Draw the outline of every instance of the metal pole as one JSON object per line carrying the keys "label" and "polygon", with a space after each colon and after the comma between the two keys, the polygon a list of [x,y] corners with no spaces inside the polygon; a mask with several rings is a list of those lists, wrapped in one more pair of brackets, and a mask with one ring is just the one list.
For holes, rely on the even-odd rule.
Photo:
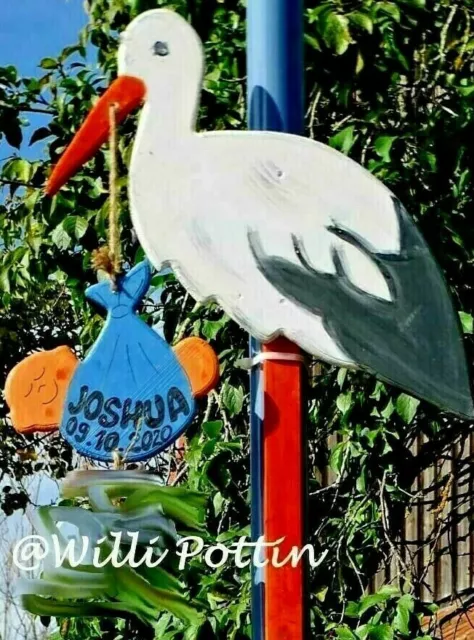
{"label": "metal pole", "polygon": [[[254,540],[263,535],[271,542],[281,537],[286,538],[283,548],[285,552],[304,543],[305,495],[305,437],[303,431],[303,408],[301,367],[297,363],[267,361],[262,370],[254,369],[251,375],[251,480],[252,502],[252,536]],[[304,127],[303,4],[303,0],[248,0],[247,29],[248,115],[250,129],[275,131],[302,134]],[[307,611],[305,605],[304,587],[305,567],[299,566],[295,570],[266,568],[263,587],[261,573],[253,572],[252,615],[253,640],[302,640],[306,637]],[[280,339],[266,346],[265,350],[299,352],[288,340]],[[252,356],[259,352],[260,346],[255,340],[251,340],[250,351]]]}
{"label": "metal pole", "polygon": [[[263,535],[263,400],[262,373],[260,367],[253,367],[250,374],[250,455],[251,509],[251,538],[254,543]],[[257,570],[252,566],[252,640],[264,640],[264,575],[263,570]],[[259,342],[253,338],[250,338],[250,358],[254,358],[260,351],[261,347]]]}
{"label": "metal pole", "polygon": [[259,130],[268,130],[302,134],[304,129],[304,78],[303,55],[303,0],[249,0],[247,14],[247,59],[249,128]]}

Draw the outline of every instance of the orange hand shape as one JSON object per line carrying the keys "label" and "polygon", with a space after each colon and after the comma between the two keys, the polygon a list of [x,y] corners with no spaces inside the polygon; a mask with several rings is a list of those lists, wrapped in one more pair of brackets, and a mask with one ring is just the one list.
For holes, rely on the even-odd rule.
{"label": "orange hand shape", "polygon": [[5,398],[11,410],[11,419],[15,430],[22,433],[49,432],[57,430],[61,420],[62,410],[70,381],[79,362],[73,352],[67,346],[61,346],[53,350],[34,353],[23,360],[10,372],[7,378],[5,388]]}

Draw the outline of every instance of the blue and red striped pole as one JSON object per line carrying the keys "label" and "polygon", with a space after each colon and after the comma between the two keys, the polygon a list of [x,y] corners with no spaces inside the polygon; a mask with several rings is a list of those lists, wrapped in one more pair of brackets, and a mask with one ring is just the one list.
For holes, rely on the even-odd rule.
{"label": "blue and red striped pole", "polygon": [[[285,541],[281,545],[281,557],[285,557],[293,546],[302,547],[305,540],[306,443],[303,424],[305,413],[301,362],[268,360],[261,367],[254,367],[251,376],[251,458],[252,536],[255,541],[263,534],[267,542],[273,542],[283,537]],[[278,131],[302,135],[304,126],[303,6],[303,0],[248,0],[247,32],[248,117],[250,129]],[[280,569],[266,567],[263,573],[254,570],[252,601],[252,640],[306,640],[307,612],[305,590],[305,568],[301,563],[296,569],[289,565]],[[264,351],[299,354],[298,348],[286,339],[280,338],[264,347]],[[251,339],[250,351],[253,358],[260,350],[259,343]]]}

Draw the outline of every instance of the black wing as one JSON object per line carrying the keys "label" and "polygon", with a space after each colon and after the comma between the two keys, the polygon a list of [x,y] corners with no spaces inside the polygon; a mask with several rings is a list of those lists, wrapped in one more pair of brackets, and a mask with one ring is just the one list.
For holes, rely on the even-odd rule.
{"label": "black wing", "polygon": [[382,379],[434,404],[464,417],[474,418],[474,410],[459,320],[453,308],[449,292],[440,270],[421,234],[399,201],[394,198],[394,205],[399,219],[401,232],[401,252],[396,255],[377,254],[351,233],[334,227],[329,229],[369,255],[383,273],[389,285],[392,301],[379,299],[355,287],[346,275],[343,262],[335,249],[333,255],[337,274],[318,273],[305,259],[303,243],[294,238],[295,247],[301,266],[279,257],[265,255],[256,236],[249,234],[249,240],[260,271],[281,293],[300,306],[323,318],[326,329],[343,351],[362,367],[374,373]]}

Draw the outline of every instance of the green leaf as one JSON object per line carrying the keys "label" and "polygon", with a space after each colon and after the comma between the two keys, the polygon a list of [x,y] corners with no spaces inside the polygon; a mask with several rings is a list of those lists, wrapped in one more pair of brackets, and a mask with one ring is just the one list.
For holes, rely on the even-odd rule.
{"label": "green leaf", "polygon": [[387,585],[384,585],[379,589],[377,593],[380,595],[385,599],[395,598],[399,598],[400,596],[400,590],[399,588],[395,586],[390,584],[385,584]]}
{"label": "green leaf", "polygon": [[0,271],[0,290],[8,294],[11,290],[9,274],[9,269],[7,268],[2,268]]}
{"label": "green leaf", "polygon": [[357,479],[356,484],[356,489],[361,493],[365,494],[367,489],[367,470],[364,466],[361,472],[361,473]]}
{"label": "green leaf", "polygon": [[232,475],[228,466],[228,459],[227,454],[221,453],[212,458],[210,461],[205,464],[202,473],[207,476],[210,482],[218,489],[222,491],[229,486],[232,480]]}
{"label": "green leaf", "polygon": [[398,138],[395,136],[379,136],[375,141],[374,147],[377,154],[386,162],[390,162],[391,160],[390,154],[394,141]]}
{"label": "green leaf", "polygon": [[353,24],[371,34],[373,33],[373,22],[371,18],[366,14],[358,11],[354,11],[348,15],[349,21]]}
{"label": "green leaf", "polygon": [[343,386],[347,375],[348,370],[345,368],[340,368],[337,375],[337,382],[341,390]]}
{"label": "green leaf", "polygon": [[426,0],[402,0],[404,3],[415,8],[422,9],[426,7]]}
{"label": "green leaf", "polygon": [[3,130],[6,140],[10,146],[19,149],[23,140],[23,135],[20,122],[18,118],[14,116],[15,117],[10,117],[5,121],[3,123],[4,127]]}
{"label": "green leaf", "polygon": [[427,603],[423,605],[423,609],[434,615],[436,613],[440,610],[440,606],[435,603]]}
{"label": "green leaf", "polygon": [[203,429],[207,435],[211,438],[216,438],[222,430],[224,424],[222,420],[213,421],[207,422],[203,424]]}
{"label": "green leaf", "polygon": [[369,595],[362,598],[360,602],[359,615],[361,615],[370,609],[384,603],[395,595],[399,593],[398,590],[393,591],[391,586],[387,589],[382,588],[378,592]]}
{"label": "green leaf", "polygon": [[86,232],[88,228],[88,222],[83,218],[79,216],[67,216],[62,224],[64,229],[70,237],[75,237],[78,241],[83,237]]}
{"label": "green leaf", "polygon": [[360,603],[358,602],[353,601],[349,601],[345,609],[345,615],[350,618],[358,618],[360,614]]}
{"label": "green leaf", "polygon": [[42,140],[48,137],[53,135],[49,128],[50,127],[40,127],[35,131],[31,137],[29,144],[29,146],[31,146],[37,142]]}
{"label": "green leaf", "polygon": [[235,387],[227,383],[224,387],[222,394],[222,400],[225,406],[228,410],[231,416],[236,415],[242,411],[243,404],[244,398],[244,390],[240,387]]}
{"label": "green leaf", "polygon": [[395,22],[400,22],[401,18],[400,8],[396,4],[389,2],[378,2],[376,5],[376,10],[384,13],[392,18]]}
{"label": "green leaf", "polygon": [[53,58],[47,57],[42,59],[39,65],[42,69],[50,70],[51,69],[55,69],[59,67],[58,61]]}
{"label": "green leaf", "polygon": [[205,320],[202,325],[201,331],[203,336],[210,340],[214,340],[217,336],[219,332],[227,322],[228,319],[224,317],[225,318],[216,321],[210,320]]}
{"label": "green leaf", "polygon": [[221,75],[221,70],[217,65],[204,77],[203,86],[204,90],[211,93],[215,93],[219,87],[219,83]]}
{"label": "green leaf", "polygon": [[6,162],[3,168],[3,176],[7,179],[28,183],[30,179],[32,172],[32,164],[26,160],[19,158],[15,158],[11,160]]}
{"label": "green leaf", "polygon": [[460,311],[459,314],[460,319],[464,335],[465,334],[473,334],[474,328],[474,320],[473,316],[468,313]]}
{"label": "green leaf", "polygon": [[469,97],[474,94],[474,85],[469,85],[471,86],[462,86],[458,87],[458,90],[460,94],[464,97]]}
{"label": "green leaf", "polygon": [[357,638],[356,637],[352,631],[347,627],[337,627],[335,630],[337,639],[340,640],[354,640]]}
{"label": "green leaf", "polygon": [[421,152],[420,156],[423,160],[428,166],[431,171],[434,172],[437,170],[437,158],[435,154],[429,151],[425,150]]}
{"label": "green leaf", "polygon": [[382,411],[381,413],[382,417],[386,419],[386,420],[390,418],[392,414],[395,409],[392,399],[393,398],[390,398],[386,406]]}
{"label": "green leaf", "polygon": [[314,36],[307,34],[305,34],[304,39],[306,43],[307,44],[317,51],[321,51],[321,46],[319,42]]}
{"label": "green leaf", "polygon": [[348,25],[348,18],[335,12],[330,12],[324,17],[322,30],[325,44],[339,55],[344,54],[347,50],[352,41]]}
{"label": "green leaf", "polygon": [[18,76],[18,72],[16,68],[12,65],[9,65],[5,67],[0,67],[0,78],[5,78],[10,83],[15,83],[17,80]]}
{"label": "green leaf", "polygon": [[329,588],[328,586],[324,586],[315,593],[315,596],[319,602],[324,602],[326,598]]}
{"label": "green leaf", "polygon": [[333,4],[327,0],[322,2],[315,7],[308,10],[308,16],[310,25],[319,19],[326,17],[325,16],[333,10]]}
{"label": "green leaf", "polygon": [[396,58],[405,71],[409,71],[411,67],[411,63],[408,59],[402,52],[400,49],[396,48],[395,47],[394,51]]}
{"label": "green leaf", "polygon": [[407,394],[403,393],[397,398],[395,407],[398,414],[403,420],[407,424],[411,424],[416,414],[420,401]]}
{"label": "green leaf", "polygon": [[385,392],[386,390],[384,385],[381,381],[377,380],[375,384],[375,386],[374,390],[370,396],[370,398],[372,398],[376,400],[380,400],[380,399]]}
{"label": "green leaf", "polygon": [[342,467],[346,452],[347,448],[347,442],[342,442],[337,444],[331,452],[329,462],[330,467],[335,473],[340,474],[342,470]]}
{"label": "green leaf", "polygon": [[403,595],[397,603],[397,609],[393,624],[394,629],[404,636],[408,637],[410,633],[409,623],[411,614],[414,610],[414,602],[413,597],[408,594]]}
{"label": "green leaf", "polygon": [[353,402],[352,393],[348,392],[344,394],[339,394],[336,401],[336,405],[339,410],[344,415],[349,411]]}
{"label": "green leaf", "polygon": [[66,250],[71,244],[71,238],[65,229],[63,223],[60,223],[53,231],[51,237],[54,244],[61,250]]}
{"label": "green leaf", "polygon": [[213,498],[213,503],[215,515],[218,516],[222,512],[222,508],[225,502],[224,498],[220,492],[216,492],[216,493]]}
{"label": "green leaf", "polygon": [[330,138],[329,143],[330,146],[339,150],[343,153],[347,155],[350,151],[354,143],[354,136],[355,126],[351,125],[346,127]]}
{"label": "green leaf", "polygon": [[390,624],[384,624],[382,625],[369,625],[369,632],[367,636],[368,640],[394,640],[394,632]]}

